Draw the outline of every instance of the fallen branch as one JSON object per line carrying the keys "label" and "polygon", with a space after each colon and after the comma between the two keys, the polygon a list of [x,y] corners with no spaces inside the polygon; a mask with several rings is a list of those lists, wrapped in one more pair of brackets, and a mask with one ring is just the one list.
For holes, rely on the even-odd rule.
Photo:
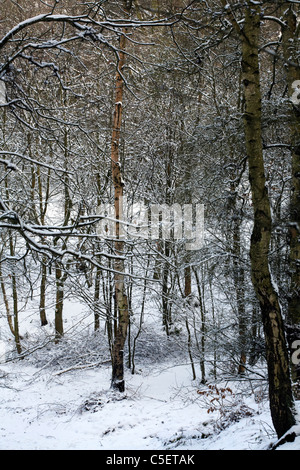
{"label": "fallen branch", "polygon": [[76,370],[90,369],[96,367],[100,365],[109,364],[111,363],[111,360],[109,358],[108,360],[95,362],[96,363],[85,364],[81,364],[73,366],[70,367],[59,371],[54,373],[53,375],[55,376],[59,376],[63,374],[71,371]]}
{"label": "fallen branch", "polygon": [[296,437],[300,436],[300,425],[295,425],[297,426],[294,426],[288,431],[275,443],[271,445],[270,450],[275,450],[279,447],[287,443],[291,443],[295,441]]}

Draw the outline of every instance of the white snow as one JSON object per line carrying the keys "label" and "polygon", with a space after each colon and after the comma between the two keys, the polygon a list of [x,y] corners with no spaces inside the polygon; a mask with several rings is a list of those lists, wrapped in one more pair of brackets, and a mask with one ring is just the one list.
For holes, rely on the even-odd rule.
{"label": "white snow", "polygon": [[[127,374],[127,392],[123,395],[110,391],[110,366],[103,366],[90,370],[78,370],[57,376],[47,369],[39,369],[21,361],[21,362],[1,364],[0,439],[0,449],[4,450],[179,450],[266,450],[271,442],[276,442],[276,436],[273,430],[267,403],[260,407],[250,399],[254,414],[230,425],[220,432],[213,431],[218,416],[208,412],[197,398],[196,389],[191,386],[191,376],[189,368],[185,365],[172,367],[167,363],[165,369],[152,370],[150,374],[144,372],[137,375]],[[283,445],[280,449],[300,449],[300,436],[295,442]]]}
{"label": "white snow", "polygon": [[[22,360],[5,362],[5,357],[10,359],[9,343],[13,349],[13,344],[4,328],[6,319],[1,318],[0,398],[0,450],[135,450],[167,450],[171,451],[186,450],[198,451],[205,450],[267,450],[271,444],[278,441],[272,425],[265,385],[264,398],[258,399],[257,389],[251,393],[250,382],[225,382],[217,387],[230,387],[232,392],[225,392],[224,407],[226,414],[222,417],[217,405],[215,411],[208,412],[216,396],[213,391],[205,396],[196,391],[208,391],[207,387],[193,381],[191,368],[185,355],[179,357],[170,353],[163,360],[162,353],[167,347],[160,348],[161,339],[154,335],[150,344],[140,339],[142,352],[135,360],[136,374],[132,375],[126,368],[126,390],[123,395],[110,390],[111,368],[108,359],[104,335],[93,339],[88,309],[76,301],[65,299],[65,321],[66,343],[60,350],[58,345],[47,343],[52,321],[50,312],[48,316],[51,324],[40,328],[36,313],[30,312],[30,304],[24,309],[21,320],[21,333],[25,342],[28,334],[33,342],[38,337],[38,344],[46,346],[36,351],[34,360],[31,354]],[[294,442],[285,444],[277,450],[300,450],[300,436]],[[100,347],[100,356],[93,356],[95,344]],[[157,323],[152,330],[157,332]],[[300,403],[296,403],[300,412]]]}

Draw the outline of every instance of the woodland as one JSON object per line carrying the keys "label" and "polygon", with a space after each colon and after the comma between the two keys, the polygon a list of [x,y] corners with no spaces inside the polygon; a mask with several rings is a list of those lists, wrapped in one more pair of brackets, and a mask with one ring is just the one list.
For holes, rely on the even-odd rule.
{"label": "woodland", "polygon": [[[186,364],[196,396],[205,401],[209,414],[218,411],[232,423],[248,416],[246,406],[226,407],[225,400],[237,385],[257,400],[266,400],[277,447],[299,437],[300,359],[300,95],[299,1],[171,0],[0,0],[0,379],[4,388],[14,367],[21,371],[30,366],[59,375],[106,369],[110,375],[108,391],[119,401],[127,394],[127,378],[167,363]],[[145,224],[152,219],[151,206],[158,208],[158,228],[153,237],[142,236],[140,207],[148,209]],[[184,210],[188,211],[192,227],[189,238],[180,227],[178,238],[173,232],[183,221]],[[120,203],[125,199],[132,211],[126,220],[132,229],[122,234],[124,214]],[[101,403],[94,398],[85,402],[85,410],[98,409]],[[204,207],[204,225],[199,226],[197,207]],[[201,239],[201,245],[188,249],[191,238]]]}

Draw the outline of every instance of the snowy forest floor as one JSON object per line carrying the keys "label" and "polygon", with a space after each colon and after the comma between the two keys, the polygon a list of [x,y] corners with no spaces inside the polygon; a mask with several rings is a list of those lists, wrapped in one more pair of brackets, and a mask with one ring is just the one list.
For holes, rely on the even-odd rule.
{"label": "snowy forest floor", "polygon": [[[159,332],[157,318],[147,326],[139,337],[135,353],[135,374],[126,368],[126,391],[123,395],[110,390],[111,368],[108,355],[107,336],[101,331],[94,333],[89,315],[85,315],[80,305],[71,302],[68,306],[69,316],[66,320],[66,335],[57,345],[53,343],[53,323],[41,328],[38,319],[27,310],[22,324],[23,348],[32,351],[21,360],[6,353],[0,361],[0,450],[200,450],[266,450],[277,440],[273,427],[269,409],[267,383],[258,376],[251,380],[238,380],[235,376],[216,380],[207,370],[207,384],[201,385],[199,377],[192,381],[192,371],[188,359],[186,339],[173,335],[168,339],[163,331]],[[285,444],[277,449],[300,450],[300,435],[294,442]],[[7,333],[5,339],[12,352],[15,348],[12,340]],[[5,321],[2,317],[1,332],[4,341]],[[296,403],[300,414],[300,401]]]}
{"label": "snowy forest floor", "polygon": [[[112,392],[110,388],[110,365],[103,365],[91,369],[71,370],[45,366],[40,368],[25,359],[21,361],[2,364],[0,370],[1,397],[0,402],[0,449],[6,450],[192,450],[265,450],[277,440],[272,426],[267,399],[257,402],[251,394],[241,393],[242,386],[227,383],[223,385],[233,392],[223,391],[224,399],[219,407],[215,407],[215,411],[207,412],[217,401],[212,398],[217,395],[211,389],[211,396],[197,393],[197,387],[191,379],[191,371],[188,365],[161,363],[156,367],[152,367],[133,375],[128,371],[126,375],[127,389],[124,395]],[[293,443],[283,445],[279,449],[300,449],[300,437]]]}

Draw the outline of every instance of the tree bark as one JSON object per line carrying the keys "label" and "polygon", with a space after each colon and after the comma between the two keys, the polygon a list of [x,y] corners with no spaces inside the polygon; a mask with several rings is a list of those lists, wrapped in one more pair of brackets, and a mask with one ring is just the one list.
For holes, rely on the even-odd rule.
{"label": "tree bark", "polygon": [[170,254],[170,249],[169,242],[166,240],[164,243],[164,254],[166,258],[164,262],[163,270],[162,275],[162,323],[168,337],[170,334],[170,330],[172,321],[171,314],[171,308],[169,298],[169,266],[168,262]]}
{"label": "tree bark", "polygon": [[61,338],[62,338],[64,334],[63,321],[63,314],[64,292],[64,276],[62,275],[62,271],[61,267],[58,262],[55,269],[56,283],[56,290],[55,313],[55,343],[58,343]]}
{"label": "tree bark", "polygon": [[100,316],[97,307],[100,297],[100,277],[101,273],[100,266],[96,268],[95,278],[95,282],[94,299],[94,331],[98,331],[100,327]]}
{"label": "tree bark", "polygon": [[41,264],[41,274],[40,295],[40,301],[39,308],[40,314],[41,326],[44,326],[48,324],[46,313],[46,291],[47,275],[47,271],[46,258],[44,257]]}
{"label": "tree bark", "polygon": [[118,315],[114,340],[112,348],[112,377],[111,384],[112,388],[121,392],[125,392],[124,367],[124,349],[129,323],[129,314],[128,301],[125,288],[124,277],[125,266],[123,258],[124,246],[124,242],[120,237],[121,233],[119,220],[122,212],[123,184],[120,163],[119,147],[120,141],[120,134],[122,119],[122,106],[124,86],[124,82],[122,74],[125,61],[126,35],[126,31],[123,29],[120,39],[119,61],[117,67],[115,94],[115,107],[113,121],[112,143],[111,148],[112,174],[114,189],[114,195],[115,217],[116,220],[115,229],[116,240],[114,245],[115,253],[119,257],[115,259],[114,266],[114,278],[115,296],[117,308],[117,315]]}
{"label": "tree bark", "polygon": [[[201,383],[204,384],[206,383],[205,359],[206,325],[205,307],[204,300],[204,295],[203,288],[200,281],[198,273],[196,269],[193,269],[193,271],[196,281],[198,293],[199,305],[201,317],[201,344],[199,344],[197,339],[197,345],[200,355],[200,361],[201,379]],[[195,327],[195,336],[197,336],[197,332]]]}
{"label": "tree bark", "polygon": [[[14,265],[13,270],[11,275],[12,285],[13,312],[14,314],[14,325],[13,327],[16,347],[18,354],[22,353],[21,339],[19,331],[19,320],[18,297],[17,278],[16,269],[16,265]],[[10,253],[11,257],[15,257],[15,250],[13,245],[12,236],[10,239]]]}
{"label": "tree bark", "polygon": [[14,330],[14,328],[12,320],[12,316],[10,311],[10,307],[6,290],[5,283],[3,278],[2,267],[0,262],[0,281],[3,298],[6,311],[6,314],[8,322],[9,327],[12,334],[15,335]]}
{"label": "tree bark", "polygon": [[233,274],[235,283],[236,293],[236,298],[238,318],[239,328],[239,356],[240,356],[238,368],[238,374],[240,375],[245,373],[246,357],[246,330],[247,332],[246,323],[245,298],[245,286],[244,269],[241,265],[241,253],[240,226],[240,219],[236,217],[233,223],[234,224],[233,231]]}
{"label": "tree bark", "polygon": [[188,315],[191,297],[192,292],[191,277],[191,269],[190,265],[187,265],[184,270],[184,298],[186,299],[187,303],[187,310],[185,320],[188,337],[188,352],[190,360],[192,371],[193,380],[196,380],[197,377],[196,374],[194,362],[192,354],[192,342]]}
{"label": "tree bark", "polygon": [[279,438],[295,424],[294,407],[289,366],[289,359],[284,331],[284,326],[278,296],[272,282],[268,259],[272,225],[270,203],[267,188],[264,168],[261,125],[262,121],[260,80],[259,61],[258,53],[259,47],[261,7],[248,0],[244,28],[241,34],[242,42],[242,67],[245,110],[244,115],[244,126],[249,169],[249,177],[251,188],[254,213],[254,226],[252,235],[250,252],[252,281],[260,304],[265,337],[269,384],[270,409],[274,427]]}

